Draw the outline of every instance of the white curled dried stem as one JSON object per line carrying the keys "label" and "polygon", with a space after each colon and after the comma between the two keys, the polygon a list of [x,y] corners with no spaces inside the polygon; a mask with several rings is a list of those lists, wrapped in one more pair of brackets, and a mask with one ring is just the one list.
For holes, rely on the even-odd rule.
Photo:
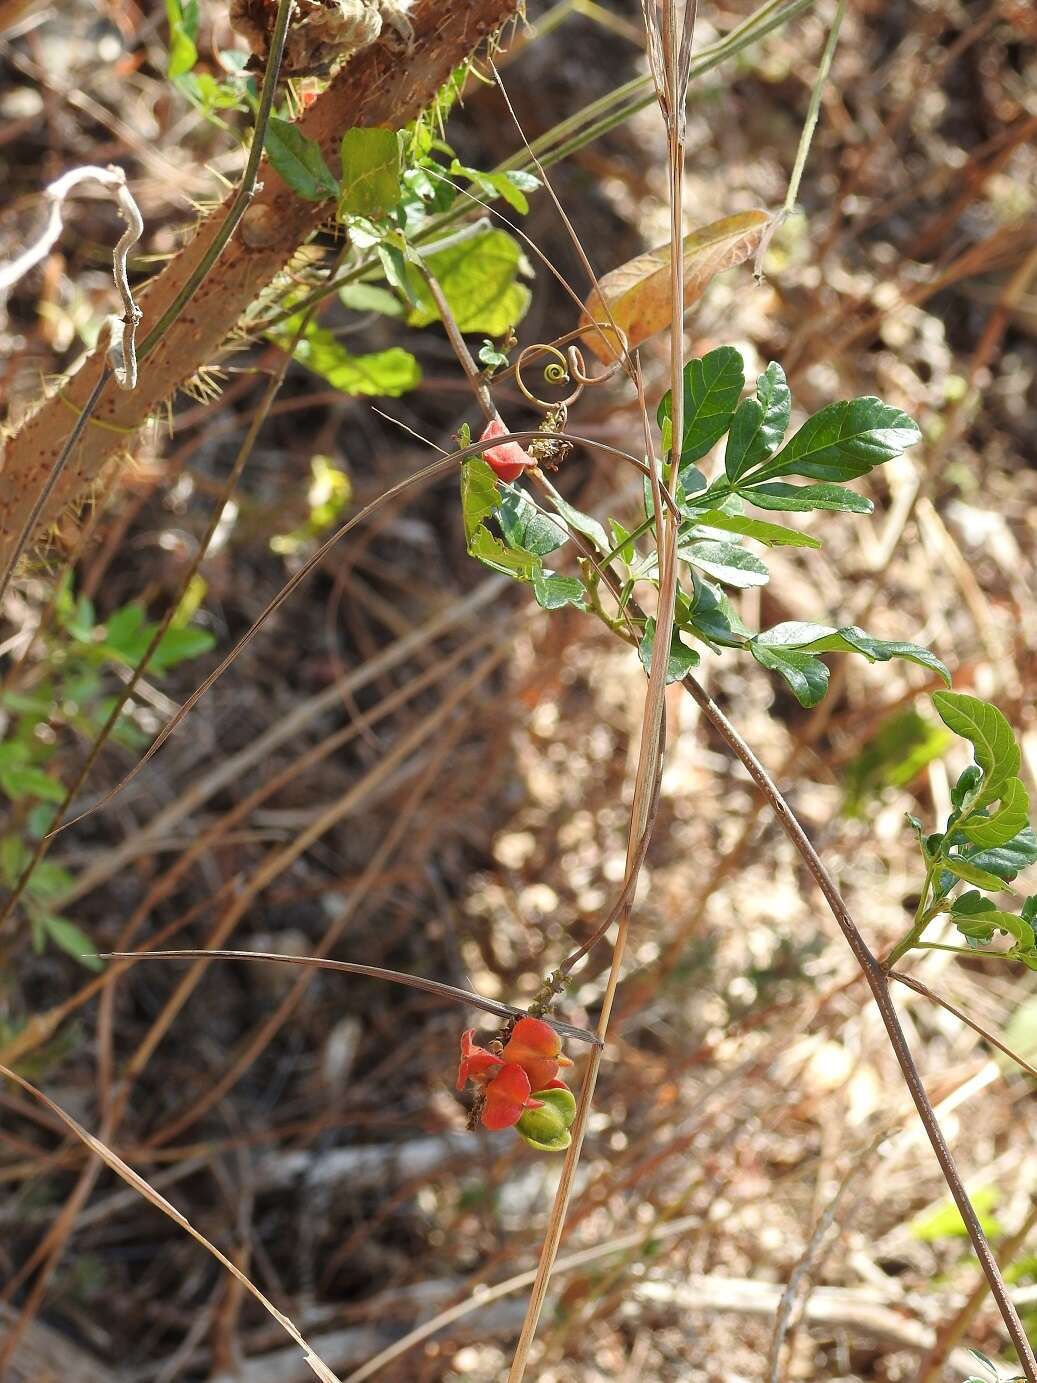
{"label": "white curled dried stem", "polygon": [[127,185],[125,171],[115,166],[104,167],[85,165],[65,173],[43,191],[50,207],[47,223],[37,240],[9,263],[0,265],[0,292],[7,291],[47,255],[59,239],[64,225],[64,202],[73,189],[85,181],[95,181],[112,190],[120,213],[128,226],[113,251],[113,272],[115,285],[122,299],[123,313],[121,318],[113,316],[108,319],[110,329],[109,359],[117,381],[123,389],[134,389],[137,381],[135,331],[144,314],[133,299],[128,277],[127,258],[130,250],[142,237],[144,225],[140,211]]}

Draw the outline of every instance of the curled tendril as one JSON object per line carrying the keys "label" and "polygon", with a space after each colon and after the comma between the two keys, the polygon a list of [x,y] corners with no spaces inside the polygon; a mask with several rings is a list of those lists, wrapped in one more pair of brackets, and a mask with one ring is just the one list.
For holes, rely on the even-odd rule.
{"label": "curled tendril", "polygon": [[[601,375],[591,375],[587,373],[584,355],[574,342],[599,324],[592,323],[564,336],[554,343],[535,343],[523,349],[514,366],[514,377],[517,387],[528,402],[546,415],[559,408],[566,409],[578,400],[586,387],[602,384],[613,377],[622,366],[622,358],[627,354],[627,341],[622,329],[609,325],[608,329],[622,338],[621,357]],[[573,380],[576,386],[561,400],[548,401],[541,398],[529,388],[522,376],[523,368],[545,355],[551,358],[542,371],[546,382],[553,385],[567,384]],[[568,347],[563,354],[562,346]]]}

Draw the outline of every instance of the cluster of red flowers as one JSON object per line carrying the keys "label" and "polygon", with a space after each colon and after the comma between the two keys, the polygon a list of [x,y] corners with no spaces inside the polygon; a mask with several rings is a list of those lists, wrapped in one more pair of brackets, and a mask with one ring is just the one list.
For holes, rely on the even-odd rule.
{"label": "cluster of red flowers", "polygon": [[474,1028],[463,1032],[456,1088],[461,1091],[470,1080],[482,1093],[481,1123],[490,1131],[517,1126],[521,1135],[534,1146],[557,1151],[570,1143],[569,1129],[575,1112],[574,1098],[557,1075],[560,1068],[573,1065],[562,1053],[560,1036],[549,1024],[531,1017],[518,1020],[506,1045],[497,1053],[476,1044]]}

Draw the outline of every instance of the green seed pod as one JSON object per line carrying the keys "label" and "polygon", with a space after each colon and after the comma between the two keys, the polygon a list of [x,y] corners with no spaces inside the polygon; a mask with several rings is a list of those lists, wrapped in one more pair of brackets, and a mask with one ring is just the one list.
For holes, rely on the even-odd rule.
{"label": "green seed pod", "polygon": [[571,1140],[569,1129],[575,1117],[576,1109],[575,1099],[570,1091],[564,1088],[550,1088],[535,1093],[532,1098],[542,1102],[541,1108],[527,1110],[516,1125],[516,1130],[526,1143],[539,1150],[550,1151],[562,1151],[569,1147]]}

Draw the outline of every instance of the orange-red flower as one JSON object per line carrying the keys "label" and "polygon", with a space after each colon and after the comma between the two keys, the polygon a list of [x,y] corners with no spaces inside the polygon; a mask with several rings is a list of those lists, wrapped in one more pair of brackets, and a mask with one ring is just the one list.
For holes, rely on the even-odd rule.
{"label": "orange-red flower", "polygon": [[461,1091],[469,1079],[483,1084],[495,1068],[504,1064],[503,1059],[488,1050],[477,1045],[474,1040],[475,1030],[471,1029],[463,1031],[461,1038],[461,1055],[458,1070],[456,1088]]}
{"label": "orange-red flower", "polygon": [[573,1065],[571,1060],[561,1054],[561,1040],[557,1032],[548,1024],[538,1019],[526,1017],[517,1022],[511,1036],[502,1053],[505,1062],[518,1064],[525,1072],[529,1080],[531,1090],[541,1090],[547,1088],[557,1075],[559,1068]]}
{"label": "orange-red flower", "polygon": [[485,1100],[481,1120],[486,1129],[495,1131],[515,1126],[526,1109],[539,1109],[543,1102],[530,1099],[531,1089],[529,1078],[521,1066],[508,1062],[485,1087]]}
{"label": "orange-red flower", "polygon": [[[487,448],[482,454],[499,479],[506,483],[513,481],[521,475],[524,470],[537,464],[533,457],[514,441],[509,441],[494,447]],[[508,430],[497,418],[490,420],[480,437],[481,441],[508,434]]]}

